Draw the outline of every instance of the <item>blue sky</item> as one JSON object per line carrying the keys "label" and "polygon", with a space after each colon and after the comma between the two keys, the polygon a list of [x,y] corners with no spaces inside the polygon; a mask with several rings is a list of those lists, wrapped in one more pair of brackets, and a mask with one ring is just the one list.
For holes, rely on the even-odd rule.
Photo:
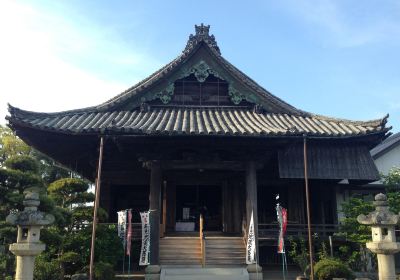
{"label": "blue sky", "polygon": [[393,131],[400,131],[400,1],[347,0],[339,1],[328,0],[242,1],[82,1],[78,0],[52,1],[20,1],[2,0],[0,4],[0,31],[2,35],[0,49],[0,123],[4,123],[7,102],[21,108],[36,111],[58,111],[96,105],[114,96],[149,75],[174,58],[184,49],[189,34],[194,32],[194,24],[211,24],[211,33],[215,35],[223,56],[271,92],[296,107],[311,112],[335,117],[359,120],[381,118],[388,112]]}

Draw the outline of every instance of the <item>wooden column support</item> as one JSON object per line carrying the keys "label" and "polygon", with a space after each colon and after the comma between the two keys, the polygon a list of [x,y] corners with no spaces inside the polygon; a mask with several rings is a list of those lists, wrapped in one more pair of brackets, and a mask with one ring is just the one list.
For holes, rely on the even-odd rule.
{"label": "wooden column support", "polygon": [[153,161],[150,165],[151,174],[150,177],[150,193],[149,197],[150,217],[150,265],[159,265],[159,249],[160,227],[160,210],[161,204],[160,202],[162,182],[162,172],[161,167],[159,162]]}
{"label": "wooden column support", "polygon": [[252,211],[253,213],[254,229],[255,233],[256,251],[256,258],[258,264],[259,262],[259,257],[258,234],[258,222],[257,199],[257,184],[256,163],[253,161],[247,161],[246,164],[246,212],[247,230],[248,230]]}

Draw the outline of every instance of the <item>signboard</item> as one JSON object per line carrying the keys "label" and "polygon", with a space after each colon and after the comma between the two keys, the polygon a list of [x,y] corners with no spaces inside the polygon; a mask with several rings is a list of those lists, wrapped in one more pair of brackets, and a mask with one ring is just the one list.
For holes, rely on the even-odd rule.
{"label": "signboard", "polygon": [[140,212],[142,227],[142,240],[140,256],[139,263],[140,266],[148,265],[150,264],[149,260],[150,248],[150,230],[149,211],[145,212]]}
{"label": "signboard", "polygon": [[124,247],[125,249],[126,239],[126,222],[127,218],[126,211],[127,210],[117,211],[118,217],[118,223],[117,225],[118,235],[121,240]]}
{"label": "signboard", "polygon": [[248,233],[247,243],[246,250],[246,264],[252,264],[256,263],[255,256],[256,251],[255,234],[254,227],[253,212],[252,210],[251,216]]}

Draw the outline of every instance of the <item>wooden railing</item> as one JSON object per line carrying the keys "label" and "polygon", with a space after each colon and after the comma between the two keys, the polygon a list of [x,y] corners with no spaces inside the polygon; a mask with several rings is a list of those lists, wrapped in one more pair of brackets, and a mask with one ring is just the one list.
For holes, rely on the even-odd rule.
{"label": "wooden railing", "polygon": [[[277,223],[259,223],[258,227],[259,239],[263,240],[274,239],[278,236],[279,232],[279,227]],[[322,237],[327,237],[333,234],[339,230],[339,224],[311,224],[311,229],[312,233]],[[307,224],[288,223],[287,228],[286,235],[291,236],[306,237],[308,233],[307,232]]]}
{"label": "wooden railing", "polygon": [[[142,228],[141,223],[132,223],[132,240],[141,240],[142,238]],[[98,225],[111,225],[117,227],[117,223],[98,223]]]}
{"label": "wooden railing", "polygon": [[201,261],[202,267],[205,267],[205,243],[204,226],[204,219],[202,214],[200,214],[199,227],[199,236],[201,252]]}

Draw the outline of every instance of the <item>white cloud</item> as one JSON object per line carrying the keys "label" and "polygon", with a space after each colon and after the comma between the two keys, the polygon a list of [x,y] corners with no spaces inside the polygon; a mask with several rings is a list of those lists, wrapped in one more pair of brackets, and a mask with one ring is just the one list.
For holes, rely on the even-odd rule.
{"label": "white cloud", "polygon": [[362,2],[323,0],[304,0],[300,1],[294,0],[282,1],[281,7],[298,17],[310,25],[311,32],[315,33],[319,33],[319,37],[323,37],[327,42],[335,44],[340,47],[356,47],[370,43],[383,42],[381,41],[399,42],[397,38],[400,36],[400,21],[398,15],[400,11],[395,2],[388,1],[386,4],[391,12],[383,16],[378,12],[383,5],[383,3],[376,3],[375,9]]}
{"label": "white cloud", "polygon": [[[12,1],[5,0],[0,2],[0,33],[2,37],[0,49],[0,124],[4,124],[4,118],[6,114],[6,103],[25,109],[36,111],[58,111],[78,108],[95,105],[105,101],[121,92],[155,68],[159,63],[148,58],[145,53],[135,52],[117,41],[117,37],[111,30],[99,32],[102,28],[97,27],[81,18],[68,20],[63,18],[56,14],[52,14],[34,7]],[[121,77],[112,72],[123,66],[126,71],[139,68],[141,72],[130,73],[129,82],[127,73]]]}

